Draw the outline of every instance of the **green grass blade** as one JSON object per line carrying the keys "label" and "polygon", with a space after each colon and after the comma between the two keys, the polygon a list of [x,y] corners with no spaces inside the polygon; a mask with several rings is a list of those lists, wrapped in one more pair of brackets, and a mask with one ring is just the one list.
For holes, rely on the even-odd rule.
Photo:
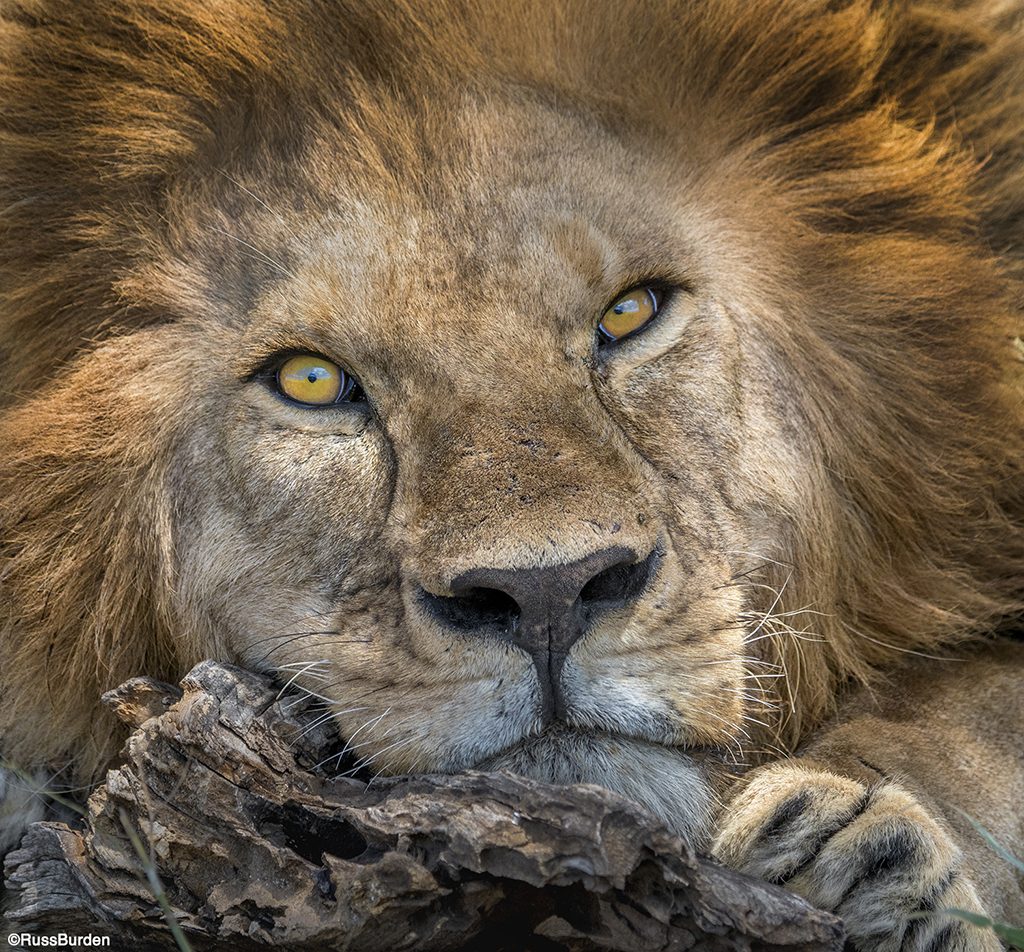
{"label": "green grass blade", "polygon": [[1016,927],[1007,924],[994,921],[985,916],[969,911],[953,908],[949,908],[941,911],[977,926],[990,929],[1003,940],[1013,947],[1024,949],[1024,928]]}
{"label": "green grass blade", "polygon": [[958,809],[959,813],[968,821],[994,852],[1024,874],[1024,862],[1013,855],[993,837],[993,835],[968,813]]}

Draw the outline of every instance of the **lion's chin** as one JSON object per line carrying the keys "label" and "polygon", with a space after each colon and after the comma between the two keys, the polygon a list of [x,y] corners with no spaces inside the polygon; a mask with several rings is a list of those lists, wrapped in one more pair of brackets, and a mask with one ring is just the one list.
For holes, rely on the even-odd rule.
{"label": "lion's chin", "polygon": [[555,726],[536,736],[525,739],[476,765],[482,770],[506,770],[535,779],[558,784],[590,783],[600,785],[637,802],[663,821],[671,830],[697,848],[707,842],[717,805],[708,768],[682,750],[615,735]]}

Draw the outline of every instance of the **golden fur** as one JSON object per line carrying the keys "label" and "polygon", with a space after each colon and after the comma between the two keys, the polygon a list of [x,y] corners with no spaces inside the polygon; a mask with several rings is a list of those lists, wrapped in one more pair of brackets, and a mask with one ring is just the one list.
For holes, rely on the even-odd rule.
{"label": "golden fur", "polygon": [[[851,685],[885,684],[909,651],[944,657],[1012,629],[1024,591],[1024,321],[1021,317],[1024,192],[1024,40],[1018,3],[838,0],[444,3],[5,0],[0,6],[0,350],[5,382],[0,420],[0,748],[7,759],[96,779],[122,740],[97,702],[100,692],[140,672],[171,680],[208,655],[271,670],[325,696],[351,745],[371,768],[394,772],[504,766],[560,780],[592,779],[618,786],[701,840],[736,751],[745,763],[796,747],[839,709]],[[537,732],[530,662],[508,646],[451,637],[423,614],[412,590],[447,596],[454,578],[481,565],[520,570],[581,558],[603,544],[662,553],[654,593],[578,641],[563,669],[570,728]],[[285,405],[253,374],[270,355],[295,349],[329,353],[360,378],[370,405],[318,414]],[[604,357],[592,349],[595,316],[623,289],[659,277],[680,288],[655,327]],[[1013,909],[1004,887],[980,898],[991,909]],[[699,767],[679,750],[705,750]]]}

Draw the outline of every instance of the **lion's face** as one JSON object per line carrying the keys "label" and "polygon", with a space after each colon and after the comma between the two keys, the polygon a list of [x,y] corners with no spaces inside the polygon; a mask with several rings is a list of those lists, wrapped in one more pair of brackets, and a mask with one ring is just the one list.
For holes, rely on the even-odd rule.
{"label": "lion's face", "polygon": [[[199,327],[193,347],[205,356],[175,474],[190,502],[178,539],[180,610],[248,666],[270,669],[325,698],[358,761],[383,772],[505,767],[547,779],[604,783],[649,804],[685,830],[701,824],[708,813],[708,786],[688,752],[722,752],[740,741],[762,670],[745,662],[742,574],[776,557],[784,520],[810,482],[801,471],[800,427],[783,419],[773,381],[783,373],[747,311],[745,297],[764,262],[748,262],[739,225],[711,188],[668,189],[668,160],[635,129],[619,135],[545,109],[504,104],[499,108],[464,104],[461,124],[434,141],[426,198],[416,187],[323,171],[317,187],[331,196],[329,214],[302,215],[254,181],[221,183],[245,224],[196,227],[228,231],[279,263],[239,320]],[[300,353],[323,355],[357,379],[366,399],[313,409],[285,400],[265,369]],[[624,289],[656,283],[665,288],[659,313],[642,334],[600,345],[597,320]]]}
{"label": "lion's face", "polygon": [[[951,25],[914,5],[715,1],[701,4],[393,3],[208,4],[182,0],[165,6],[52,3],[53,14],[5,13],[0,168],[0,444],[0,753],[20,763],[74,767],[77,784],[97,778],[120,746],[113,721],[97,715],[100,693],[139,673],[175,680],[204,657],[241,662],[317,695],[356,764],[382,772],[507,768],[558,781],[599,781],[651,806],[676,828],[699,838],[723,773],[779,746],[791,751],[832,709],[844,685],[889,669],[909,651],[934,654],[990,631],[1020,609],[1022,424],[1019,291],[1000,249],[1019,248],[1019,114],[987,78],[981,106],[959,86],[974,41],[918,38]],[[278,393],[280,378],[315,389],[334,372],[352,376],[365,399],[302,407]],[[626,292],[659,312],[636,334],[599,344],[606,310]],[[313,357],[313,381],[283,369]]]}

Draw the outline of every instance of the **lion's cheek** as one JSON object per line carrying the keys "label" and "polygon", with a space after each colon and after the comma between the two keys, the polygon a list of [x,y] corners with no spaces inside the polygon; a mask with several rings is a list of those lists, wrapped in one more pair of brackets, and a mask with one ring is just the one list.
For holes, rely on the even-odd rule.
{"label": "lion's cheek", "polygon": [[[397,573],[393,560],[378,541],[384,529],[393,469],[389,447],[377,429],[365,427],[357,434],[278,427],[246,403],[233,412],[194,430],[195,437],[179,451],[175,477],[183,503],[177,518],[175,545],[177,583],[174,595],[180,617],[190,618],[200,635],[199,654],[242,658],[260,668],[313,657],[318,633],[338,630],[337,617],[346,616],[345,630],[365,632],[376,626],[392,625],[398,589],[389,588]],[[307,637],[270,655],[264,664],[253,663],[255,645],[267,649],[305,632]],[[210,465],[211,457],[218,457],[227,465]],[[218,432],[217,440],[210,440],[210,428]]]}

